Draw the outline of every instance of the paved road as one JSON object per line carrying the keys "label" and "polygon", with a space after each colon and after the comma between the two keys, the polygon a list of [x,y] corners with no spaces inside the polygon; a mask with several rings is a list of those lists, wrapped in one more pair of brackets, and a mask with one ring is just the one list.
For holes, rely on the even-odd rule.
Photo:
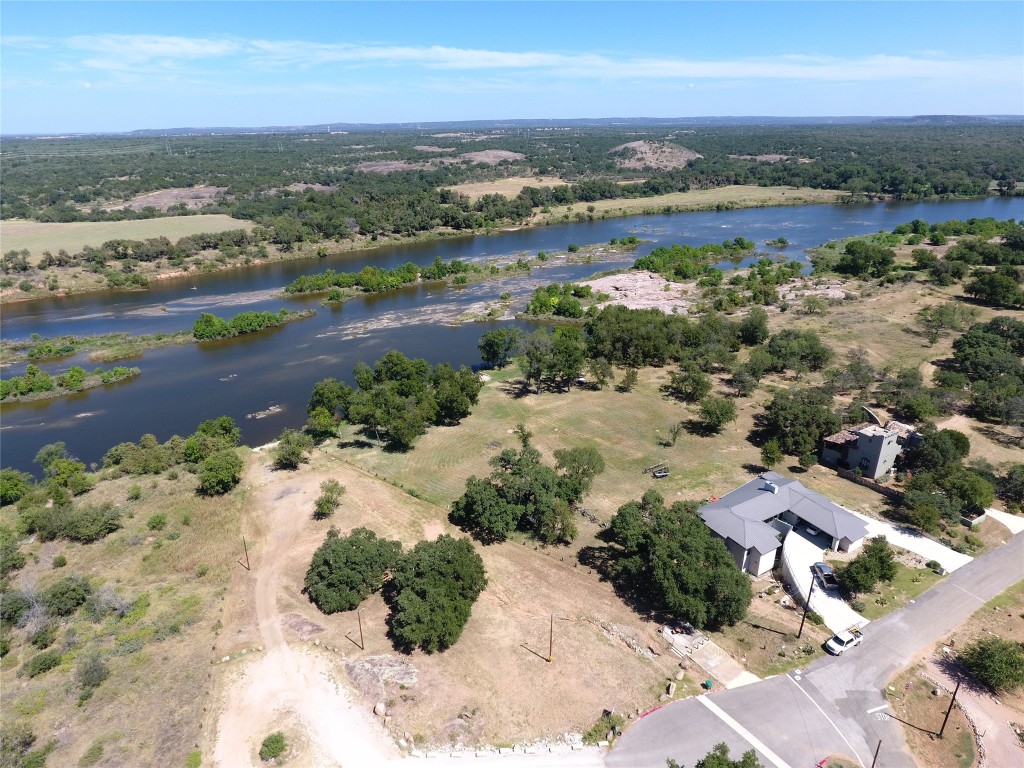
{"label": "paved road", "polygon": [[673,703],[645,717],[626,732],[606,759],[607,767],[663,768],[669,756],[690,767],[721,740],[730,746],[734,758],[753,747],[765,768],[810,768],[829,754],[845,754],[869,766],[879,740],[883,741],[878,763],[879,768],[914,768],[914,762],[906,752],[898,723],[886,717],[887,703],[883,691],[889,680],[958,626],[987,601],[1024,577],[1024,533],[1004,546],[964,566],[908,606],[866,627],[864,645],[840,657],[819,659],[800,675],[792,673],[745,687]]}

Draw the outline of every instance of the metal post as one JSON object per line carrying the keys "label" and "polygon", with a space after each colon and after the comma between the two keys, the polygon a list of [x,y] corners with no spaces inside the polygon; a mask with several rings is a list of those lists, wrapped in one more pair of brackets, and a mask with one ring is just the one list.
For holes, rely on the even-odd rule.
{"label": "metal post", "polygon": [[363,635],[363,630],[361,620],[361,611],[357,611],[357,617],[359,625],[360,639],[360,649],[365,650]]}
{"label": "metal post", "polygon": [[248,570],[251,570],[248,557],[247,550],[247,546],[246,541],[244,535],[242,537],[243,543],[243,547],[245,555],[245,561],[244,565],[240,560],[237,562]]}
{"label": "metal post", "polygon": [[816,581],[816,579],[812,573],[812,583],[806,600],[804,606],[804,610],[799,630],[797,635],[797,639],[800,639],[806,618],[809,611],[809,605],[811,596],[813,593]]}
{"label": "metal post", "polygon": [[871,766],[871,768],[875,768],[880,750],[882,743],[880,739],[875,751]]}
{"label": "metal post", "polygon": [[960,685],[960,682],[958,681],[949,706],[945,715],[938,737],[942,739],[945,728],[956,700]]}
{"label": "metal post", "polygon": [[553,612],[550,619],[549,640],[549,653],[548,662],[551,663],[553,662]]}

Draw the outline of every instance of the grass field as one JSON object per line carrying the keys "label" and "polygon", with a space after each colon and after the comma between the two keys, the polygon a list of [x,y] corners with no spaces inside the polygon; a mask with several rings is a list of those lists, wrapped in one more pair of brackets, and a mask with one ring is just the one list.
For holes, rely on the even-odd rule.
{"label": "grass field", "polygon": [[622,216],[645,213],[662,213],[668,211],[704,210],[834,203],[848,193],[808,188],[764,187],[748,185],[734,185],[711,189],[672,193],[651,197],[624,199],[602,200],[591,203],[582,203],[551,209],[551,213],[535,213],[533,223],[550,223],[573,220],[577,213],[591,213],[596,217]]}
{"label": "grass field", "polygon": [[185,236],[200,233],[253,228],[253,223],[220,214],[213,214],[106,222],[43,223],[32,221],[5,221],[0,224],[0,247],[3,251],[28,249],[33,257],[30,261],[34,264],[46,249],[54,253],[63,248],[69,253],[80,252],[85,245],[96,247],[111,239],[128,239],[141,240],[163,236],[173,241]]}
{"label": "grass field", "polygon": [[567,183],[558,177],[542,176],[523,176],[519,177],[512,177],[482,182],[469,182],[449,187],[475,200],[486,194],[501,194],[508,198],[516,197],[525,186],[539,187],[560,185]]}

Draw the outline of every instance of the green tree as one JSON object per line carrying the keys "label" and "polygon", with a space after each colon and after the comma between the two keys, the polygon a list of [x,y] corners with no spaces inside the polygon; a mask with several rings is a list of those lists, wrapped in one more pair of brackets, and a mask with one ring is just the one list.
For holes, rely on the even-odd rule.
{"label": "green tree", "polygon": [[313,447],[313,439],[308,435],[293,429],[285,428],[278,439],[278,444],[274,450],[274,466],[278,469],[297,469],[301,463],[308,461],[308,453]]}
{"label": "green tree", "polygon": [[695,363],[688,362],[681,365],[678,372],[671,374],[668,389],[673,396],[688,402],[696,402],[706,397],[711,390],[712,384],[710,377],[699,369]]}
{"label": "green tree", "polygon": [[31,476],[26,473],[10,468],[0,469],[0,507],[17,502],[28,493],[31,488]]}
{"label": "green tree", "polygon": [[768,313],[761,307],[754,306],[740,324],[738,330],[741,341],[748,346],[755,346],[763,343],[769,338]]}
{"label": "green tree", "polygon": [[762,447],[760,453],[761,464],[768,469],[770,469],[782,461],[784,457],[782,450],[777,440],[773,439],[767,441]]}
{"label": "green tree", "polygon": [[211,313],[201,313],[199,318],[194,322],[193,329],[193,335],[196,340],[201,341],[212,340],[227,337],[230,333],[230,329],[227,321]]}
{"label": "green tree", "polygon": [[1024,686],[1024,643],[992,636],[981,638],[957,653],[957,659],[973,677],[998,695],[1014,692]]}
{"label": "green tree", "polygon": [[630,502],[619,509],[610,526],[614,541],[623,549],[613,568],[614,576],[623,587],[650,601],[657,608],[668,611],[700,627],[717,627],[734,624],[744,617],[753,595],[749,580],[737,567],[723,541],[715,537],[699,517],[679,501],[667,510],[660,495],[649,493],[639,502]]}
{"label": "green tree", "polygon": [[865,545],[862,552],[836,573],[840,584],[848,593],[866,593],[872,591],[879,581],[890,582],[896,575],[899,568],[890,545],[883,536],[871,538]]}
{"label": "green tree", "polygon": [[824,437],[839,430],[841,424],[838,416],[832,411],[833,395],[821,389],[811,388],[799,390],[784,390],[776,394],[766,407],[764,419],[764,435],[771,440],[776,440],[783,453],[797,456],[816,451]]}
{"label": "green tree", "polygon": [[473,604],[487,583],[483,562],[468,540],[442,536],[435,541],[421,541],[397,564],[388,593],[391,608],[390,629],[398,647],[408,649],[418,647],[429,653],[446,650],[458,640],[471,613]]}
{"label": "green tree", "polygon": [[705,429],[711,432],[718,433],[727,424],[736,420],[738,414],[735,402],[731,399],[712,396],[707,396],[700,403],[700,414],[701,422]]}
{"label": "green tree", "polygon": [[242,461],[234,449],[225,449],[216,452],[205,459],[202,464],[198,474],[200,482],[197,491],[204,495],[211,496],[225,494],[236,486],[240,480],[243,467]]}
{"label": "green tree", "polygon": [[[744,753],[739,760],[731,760],[728,746],[724,743],[718,743],[707,755],[697,761],[694,768],[763,768],[762,764],[758,761],[754,750],[749,750]],[[668,758],[667,763],[667,768],[683,768],[674,759]]]}
{"label": "green tree", "polygon": [[515,354],[522,337],[522,331],[515,327],[501,327],[485,332],[481,337],[478,344],[478,348],[483,362],[488,368],[504,368]]}
{"label": "green tree", "polygon": [[631,392],[636,385],[638,380],[638,373],[637,369],[632,367],[627,369],[621,382],[617,388],[623,392]]}
{"label": "green tree", "polygon": [[305,577],[304,590],[310,599],[323,613],[328,614],[355,609],[367,596],[381,588],[384,573],[395,566],[401,555],[401,546],[399,542],[378,538],[374,532],[364,528],[355,529],[346,537],[340,537],[337,530],[332,527],[323,543],[315,552]]}

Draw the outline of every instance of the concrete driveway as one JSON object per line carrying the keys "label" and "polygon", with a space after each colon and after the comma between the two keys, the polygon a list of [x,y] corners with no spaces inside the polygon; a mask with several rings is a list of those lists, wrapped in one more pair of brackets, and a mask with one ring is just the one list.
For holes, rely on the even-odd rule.
{"label": "concrete driveway", "polygon": [[948,572],[952,572],[972,561],[972,557],[957,552],[929,538],[912,528],[882,521],[851,511],[868,526],[868,538],[884,536],[890,544],[897,546],[919,555],[927,561],[935,560]]}
{"label": "concrete driveway", "polygon": [[[801,604],[806,601],[812,578],[812,564],[823,560],[826,541],[824,537],[813,537],[801,528],[797,528],[789,533],[783,543],[782,556],[789,567],[782,570],[791,572],[790,585],[798,594]],[[837,590],[824,590],[819,583],[811,594],[810,607],[822,617],[826,626],[833,632],[841,632],[855,625],[862,628],[869,621],[853,610],[839,595]]]}

